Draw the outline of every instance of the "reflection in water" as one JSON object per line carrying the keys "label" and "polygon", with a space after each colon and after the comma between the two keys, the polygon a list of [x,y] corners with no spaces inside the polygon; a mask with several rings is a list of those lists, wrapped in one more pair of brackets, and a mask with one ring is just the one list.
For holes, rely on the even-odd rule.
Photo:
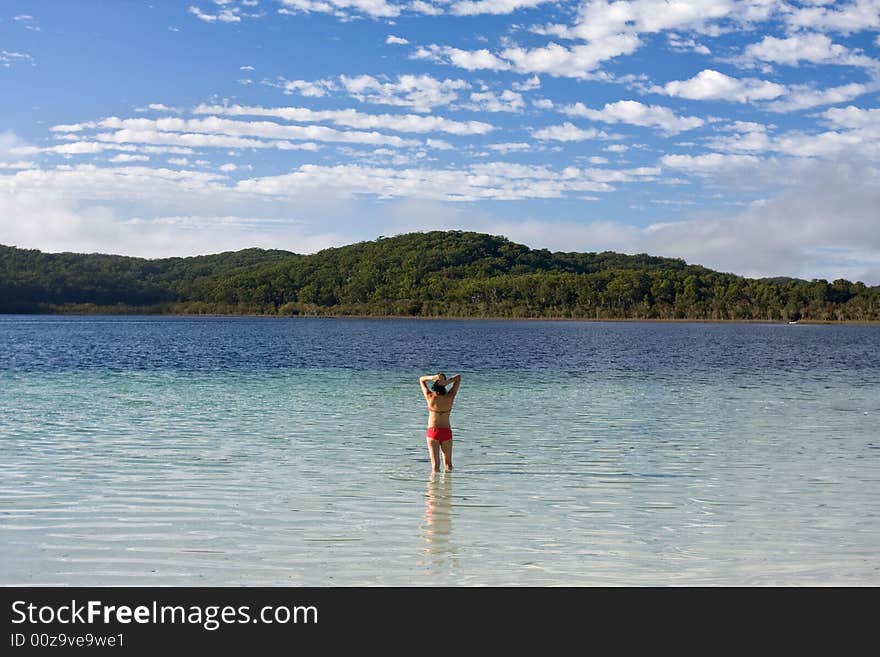
{"label": "reflection in water", "polygon": [[452,474],[446,472],[440,473],[432,472],[427,483],[425,512],[421,528],[421,533],[424,545],[423,553],[428,559],[422,562],[430,570],[445,566],[457,566],[458,562],[456,555],[457,549],[451,541],[452,533]]}

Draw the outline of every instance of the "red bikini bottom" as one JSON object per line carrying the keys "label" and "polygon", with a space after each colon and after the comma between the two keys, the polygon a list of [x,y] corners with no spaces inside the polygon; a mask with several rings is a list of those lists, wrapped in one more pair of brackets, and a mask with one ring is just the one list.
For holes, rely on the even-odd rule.
{"label": "red bikini bottom", "polygon": [[445,427],[428,427],[426,431],[426,437],[430,439],[436,440],[442,443],[452,439],[453,437],[451,428]]}

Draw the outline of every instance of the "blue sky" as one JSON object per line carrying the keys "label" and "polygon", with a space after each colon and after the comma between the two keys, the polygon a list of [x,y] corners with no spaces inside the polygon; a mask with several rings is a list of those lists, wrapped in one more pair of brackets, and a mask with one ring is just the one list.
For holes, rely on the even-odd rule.
{"label": "blue sky", "polygon": [[189,255],[258,246],[301,252],[411,231],[454,228],[499,234],[532,246],[557,250],[649,252],[750,276],[786,275],[880,282],[880,0],[843,2],[759,0],[655,0],[564,2],[533,0],[242,0],[78,2],[5,0],[0,12],[0,243],[52,251],[96,251],[145,256]]}

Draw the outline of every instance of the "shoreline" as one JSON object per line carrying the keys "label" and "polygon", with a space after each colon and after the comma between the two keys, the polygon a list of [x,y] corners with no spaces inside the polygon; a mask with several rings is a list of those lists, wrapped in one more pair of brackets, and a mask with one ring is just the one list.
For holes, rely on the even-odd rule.
{"label": "shoreline", "polygon": [[66,313],[0,313],[0,317],[140,317],[197,318],[236,318],[286,320],[309,319],[366,320],[465,321],[556,322],[614,323],[720,324],[806,325],[880,325],[880,320],[826,320],[804,319],[793,322],[782,320],[744,319],[670,318],[597,318],[575,317],[526,317],[492,316],[481,317],[467,316],[425,316],[403,315],[355,315],[343,314],[301,315],[205,313],[160,313],[68,312]]}

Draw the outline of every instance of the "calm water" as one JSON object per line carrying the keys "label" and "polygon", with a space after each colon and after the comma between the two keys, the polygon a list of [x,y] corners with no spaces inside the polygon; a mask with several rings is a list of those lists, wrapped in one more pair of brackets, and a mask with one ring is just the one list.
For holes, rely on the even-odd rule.
{"label": "calm water", "polygon": [[[215,585],[880,585],[880,326],[863,326],[182,318],[4,317],[0,323],[0,584]],[[465,375],[453,417],[455,473],[431,476],[423,437],[426,414],[416,378],[438,369]]]}

